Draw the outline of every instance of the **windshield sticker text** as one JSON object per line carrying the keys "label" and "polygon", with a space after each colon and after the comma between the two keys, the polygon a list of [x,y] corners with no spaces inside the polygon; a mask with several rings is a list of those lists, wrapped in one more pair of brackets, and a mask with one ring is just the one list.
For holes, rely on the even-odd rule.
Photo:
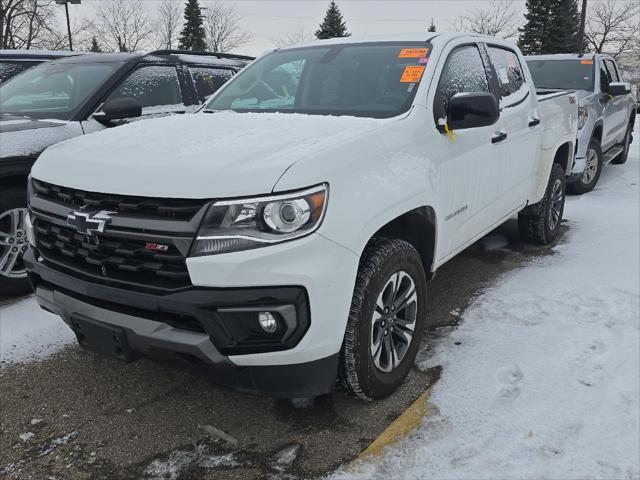
{"label": "windshield sticker text", "polygon": [[429,48],[405,48],[400,51],[399,58],[419,58],[426,57],[429,51]]}
{"label": "windshield sticker text", "polygon": [[424,66],[410,65],[406,67],[400,80],[401,83],[416,83],[420,81],[424,72],[425,68]]}

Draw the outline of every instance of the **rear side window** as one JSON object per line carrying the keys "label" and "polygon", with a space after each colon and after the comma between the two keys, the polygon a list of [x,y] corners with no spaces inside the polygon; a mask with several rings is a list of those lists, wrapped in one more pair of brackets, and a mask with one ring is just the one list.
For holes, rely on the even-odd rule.
{"label": "rear side window", "polygon": [[620,80],[617,70],[613,61],[607,58],[604,62],[606,68],[610,77],[611,81],[615,82],[619,82]]}
{"label": "rear side window", "polygon": [[0,84],[11,78],[21,72],[33,66],[38,64],[40,62],[0,62]]}
{"label": "rear side window", "polygon": [[501,97],[506,98],[518,91],[524,83],[524,75],[518,58],[515,52],[507,49],[493,46],[488,47],[490,59],[496,71],[499,90]]}
{"label": "rear side window", "polygon": [[195,85],[199,100],[202,104],[211,95],[217,91],[221,86],[233,76],[233,71],[229,69],[225,69],[206,67],[194,66],[196,67],[188,67]]}
{"label": "rear side window", "polygon": [[148,66],[137,69],[125,79],[107,99],[107,101],[122,98],[133,98],[140,102],[142,107],[148,111],[142,113],[149,113],[149,109],[153,107],[183,106],[183,102],[177,73],[175,67],[163,66]]}
{"label": "rear side window", "polygon": [[463,46],[457,48],[450,53],[441,74],[434,100],[434,116],[437,121],[445,118],[449,101],[456,93],[489,92],[488,82],[485,67],[477,47],[475,46]]}

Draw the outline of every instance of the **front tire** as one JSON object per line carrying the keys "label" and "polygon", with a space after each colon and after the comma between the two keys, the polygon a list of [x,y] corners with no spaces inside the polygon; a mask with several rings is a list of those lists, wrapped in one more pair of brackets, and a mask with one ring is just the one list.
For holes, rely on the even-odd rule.
{"label": "front tire", "polygon": [[581,194],[587,193],[594,189],[599,180],[603,166],[603,155],[600,143],[597,138],[591,138],[587,151],[587,162],[584,172],[574,181],[570,182],[567,186],[568,191],[571,193],[580,195]]}
{"label": "front tire", "polygon": [[387,397],[401,385],[414,363],[422,338],[426,305],[426,277],[419,254],[409,243],[401,240],[376,239],[365,249],[360,264],[343,344],[340,354],[339,380],[349,393],[361,399],[370,400]]}
{"label": "front tire", "polygon": [[9,187],[2,190],[0,197],[0,295],[9,295],[13,296],[28,293],[30,288],[22,260],[22,256],[28,245],[24,221],[27,213],[27,197],[25,189],[17,187]]}
{"label": "front tire", "polygon": [[563,214],[566,195],[565,174],[562,167],[558,164],[554,162],[545,194],[537,207],[532,210],[537,213],[530,213],[532,209],[522,212],[518,216],[518,223],[520,234],[523,240],[530,243],[545,245],[555,241],[559,233]]}

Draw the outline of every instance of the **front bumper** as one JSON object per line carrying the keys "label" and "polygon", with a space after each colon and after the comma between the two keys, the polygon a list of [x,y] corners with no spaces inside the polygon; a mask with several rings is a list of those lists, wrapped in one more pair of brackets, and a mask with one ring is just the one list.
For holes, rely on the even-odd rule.
{"label": "front bumper", "polygon": [[93,322],[121,331],[126,338],[127,349],[135,356],[140,355],[168,359],[204,373],[215,384],[247,392],[266,392],[278,397],[314,396],[332,392],[335,382],[338,360],[337,354],[305,362],[288,364],[239,366],[214,346],[220,342],[216,330],[226,328],[217,323],[220,309],[231,307],[290,304],[296,305],[301,331],[300,336],[305,335],[309,322],[309,310],[306,292],[303,287],[209,288],[193,287],[162,295],[157,295],[126,290],[83,280],[49,267],[35,258],[34,249],[30,247],[24,258],[37,299],[42,308],[59,315],[78,334],[77,321]]}

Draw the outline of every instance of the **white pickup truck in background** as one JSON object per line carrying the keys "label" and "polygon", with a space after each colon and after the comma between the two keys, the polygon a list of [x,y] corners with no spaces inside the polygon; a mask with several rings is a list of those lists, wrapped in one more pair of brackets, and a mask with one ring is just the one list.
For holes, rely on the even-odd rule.
{"label": "white pickup truck in background", "polygon": [[129,361],[140,355],[164,355],[200,367],[218,384],[285,397],[318,395],[332,391],[337,380],[352,394],[369,400],[389,395],[399,386],[413,364],[423,336],[428,281],[440,265],[516,214],[524,240],[547,245],[557,238],[564,209],[565,179],[573,167],[578,117],[576,97],[564,92],[538,98],[524,59],[514,43],[487,36],[426,33],[414,35],[334,39],[279,49],[254,62],[221,89],[198,114],[140,122],[68,141],[45,150],[32,169],[29,203],[30,246],[24,260],[40,306],[61,316],[85,348]]}

